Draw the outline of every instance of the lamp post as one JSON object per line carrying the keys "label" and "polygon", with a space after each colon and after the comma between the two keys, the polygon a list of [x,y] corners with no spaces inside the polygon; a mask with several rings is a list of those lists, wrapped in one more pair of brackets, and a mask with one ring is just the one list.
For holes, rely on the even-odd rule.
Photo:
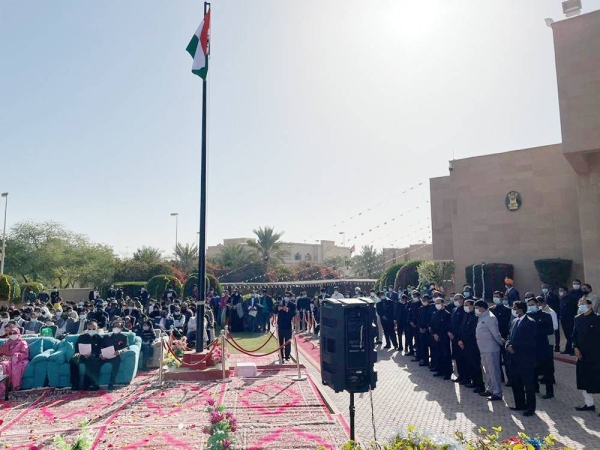
{"label": "lamp post", "polygon": [[342,247],[345,247],[345,233],[346,235],[345,231],[338,232],[340,233],[338,234],[343,235],[343,240]]}
{"label": "lamp post", "polygon": [[6,226],[7,212],[8,192],[6,192],[1,194],[1,195],[5,200],[4,223],[3,229],[2,246],[2,250],[0,266],[0,275],[3,275],[4,273],[5,254],[6,250]]}
{"label": "lamp post", "polygon": [[176,242],[175,249],[175,261],[177,261],[177,255],[178,237],[178,213],[174,212],[176,213],[171,213],[170,215],[175,217],[176,222],[175,233],[175,244]]}

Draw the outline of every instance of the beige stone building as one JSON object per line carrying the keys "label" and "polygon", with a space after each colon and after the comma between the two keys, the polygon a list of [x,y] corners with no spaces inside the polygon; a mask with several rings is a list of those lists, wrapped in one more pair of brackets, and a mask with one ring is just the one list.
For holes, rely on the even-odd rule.
{"label": "beige stone building", "polygon": [[382,258],[384,262],[384,267],[382,271],[386,270],[393,265],[397,263],[419,260],[433,260],[433,247],[431,243],[421,242],[422,243],[412,244],[407,247],[401,248],[384,248],[382,251]]}
{"label": "beige stone building", "polygon": [[464,267],[469,264],[498,262],[514,264],[516,285],[523,294],[527,289],[538,293],[540,282],[533,264],[534,259],[559,257],[574,260],[572,278],[580,278],[600,289],[600,10],[591,13],[552,23],[554,41],[560,114],[563,143],[559,144],[453,161],[449,176],[430,179],[432,220],[433,255],[434,259],[453,259],[456,264],[456,283],[461,286],[465,280]]}

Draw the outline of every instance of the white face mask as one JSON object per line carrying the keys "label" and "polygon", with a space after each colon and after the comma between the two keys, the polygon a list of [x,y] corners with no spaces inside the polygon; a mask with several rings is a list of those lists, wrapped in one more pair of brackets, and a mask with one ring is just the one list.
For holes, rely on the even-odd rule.
{"label": "white face mask", "polygon": [[2,321],[2,323],[7,323],[11,320],[8,318],[3,318]]}
{"label": "white face mask", "polygon": [[471,306],[464,306],[464,311],[467,313],[469,313],[473,311],[473,307]]}
{"label": "white face mask", "polygon": [[9,339],[14,340],[18,339],[19,336],[15,334],[11,335],[9,335]]}
{"label": "white face mask", "polygon": [[437,310],[441,310],[443,307],[443,305],[441,304],[435,304],[435,306]]}
{"label": "white face mask", "polygon": [[573,289],[575,290],[579,290],[581,287],[581,285],[577,284],[573,284]]}
{"label": "white face mask", "polygon": [[550,290],[546,288],[542,288],[542,292],[543,294],[547,294],[549,291]]}
{"label": "white face mask", "polygon": [[474,311],[476,316],[480,316],[481,315],[481,311],[479,309],[475,309]]}
{"label": "white face mask", "polygon": [[498,305],[498,304],[502,303],[502,302],[501,298],[497,297],[494,297],[493,300],[494,303]]}
{"label": "white face mask", "polygon": [[578,308],[578,312],[581,314],[583,314],[587,313],[589,309],[589,305],[585,304],[584,305],[580,305]]}
{"label": "white face mask", "polygon": [[453,301],[455,302],[453,302],[455,306],[455,307],[459,307],[461,306],[460,301],[456,300]]}
{"label": "white face mask", "polygon": [[91,336],[95,336],[97,334],[97,330],[88,329],[87,333]]}
{"label": "white face mask", "polygon": [[143,326],[143,330],[149,330],[150,329],[149,326]]}
{"label": "white face mask", "polygon": [[114,327],[112,330],[114,334],[119,334],[121,332],[121,328],[117,327]]}
{"label": "white face mask", "polygon": [[512,309],[511,312],[512,316],[514,317],[518,317],[518,315],[516,311],[517,310]]}
{"label": "white face mask", "polygon": [[417,302],[419,302],[419,298],[418,297],[414,297],[413,296],[412,301],[416,303]]}

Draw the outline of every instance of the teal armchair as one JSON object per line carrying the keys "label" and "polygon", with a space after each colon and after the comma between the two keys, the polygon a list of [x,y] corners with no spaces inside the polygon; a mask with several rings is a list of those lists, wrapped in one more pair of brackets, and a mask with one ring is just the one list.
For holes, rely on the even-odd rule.
{"label": "teal armchair", "polygon": [[[66,387],[70,386],[70,360],[76,352],[75,347],[78,339],[78,335],[70,335],[65,337],[48,356],[47,360],[48,382],[49,386],[54,387]],[[130,332],[122,333],[127,336],[129,349],[117,357],[120,358],[120,365],[116,380],[116,384],[129,384],[137,374],[139,357],[141,346],[141,338]],[[105,385],[109,383],[111,367],[109,364],[104,364],[101,368],[99,381],[100,385]],[[80,368],[81,384],[85,373],[85,365],[80,364]]]}
{"label": "teal armchair", "polygon": [[[60,341],[51,337],[22,337],[28,343],[29,349],[29,362],[25,370],[21,383],[21,389],[41,388],[47,385],[47,363],[49,355],[52,353]],[[0,339],[1,346],[7,339]]]}

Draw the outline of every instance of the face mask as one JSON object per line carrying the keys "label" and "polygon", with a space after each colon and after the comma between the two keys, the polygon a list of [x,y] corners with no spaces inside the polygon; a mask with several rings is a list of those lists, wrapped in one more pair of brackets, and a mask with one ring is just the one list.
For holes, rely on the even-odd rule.
{"label": "face mask", "polygon": [[509,305],[509,301],[507,300],[503,300],[502,303],[504,306],[508,307]]}
{"label": "face mask", "polygon": [[502,301],[501,298],[497,297],[495,297],[494,296],[493,301],[496,305],[498,305],[503,302]]}
{"label": "face mask", "polygon": [[546,288],[542,288],[542,292],[543,294],[547,294],[549,291],[550,290]]}
{"label": "face mask", "polygon": [[417,301],[418,303],[419,299],[418,297],[414,297],[413,296],[412,301],[416,303]]}
{"label": "face mask", "polygon": [[55,314],[57,318],[60,318],[62,315],[62,311],[57,311]]}
{"label": "face mask", "polygon": [[428,302],[426,301],[421,301],[421,302],[423,306],[427,306],[428,304]]}
{"label": "face mask", "polygon": [[514,317],[518,317],[517,311],[513,309],[511,311],[512,316]]}
{"label": "face mask", "polygon": [[528,306],[528,313],[534,313],[538,312],[538,307],[536,306]]}
{"label": "face mask", "polygon": [[466,291],[464,293],[463,291],[463,295],[465,298],[469,298],[470,296],[470,292]]}
{"label": "face mask", "polygon": [[580,305],[578,308],[578,312],[581,314],[583,314],[587,313],[589,309],[589,305],[585,304],[584,305]]}
{"label": "face mask", "polygon": [[289,303],[290,297],[284,297],[284,299],[287,303],[288,301]]}
{"label": "face mask", "polygon": [[117,327],[114,327],[112,330],[114,334],[119,334],[121,332],[121,328]]}
{"label": "face mask", "polygon": [[18,339],[19,336],[15,334],[11,335],[9,335],[9,339],[14,340]]}
{"label": "face mask", "polygon": [[581,285],[577,284],[573,284],[573,289],[575,290],[579,290],[581,287]]}
{"label": "face mask", "polygon": [[454,303],[455,307],[460,307],[460,301],[456,300],[452,303]]}
{"label": "face mask", "polygon": [[435,304],[435,306],[437,310],[441,310],[443,307],[443,305],[441,304]]}
{"label": "face mask", "polygon": [[149,330],[150,329],[149,326],[143,326],[143,330]]}
{"label": "face mask", "polygon": [[10,319],[8,318],[3,318],[2,321],[2,323],[8,323]]}
{"label": "face mask", "polygon": [[464,311],[467,313],[469,313],[473,311],[473,307],[469,306],[464,306]]}
{"label": "face mask", "polygon": [[338,294],[338,291],[336,290],[334,290],[334,294]]}
{"label": "face mask", "polygon": [[475,309],[474,311],[476,316],[480,316],[481,315],[481,311],[479,309]]}
{"label": "face mask", "polygon": [[371,297],[375,297],[375,292],[371,292],[370,295]]}
{"label": "face mask", "polygon": [[87,331],[88,335],[93,336],[97,334],[97,330],[92,330],[90,329]]}

